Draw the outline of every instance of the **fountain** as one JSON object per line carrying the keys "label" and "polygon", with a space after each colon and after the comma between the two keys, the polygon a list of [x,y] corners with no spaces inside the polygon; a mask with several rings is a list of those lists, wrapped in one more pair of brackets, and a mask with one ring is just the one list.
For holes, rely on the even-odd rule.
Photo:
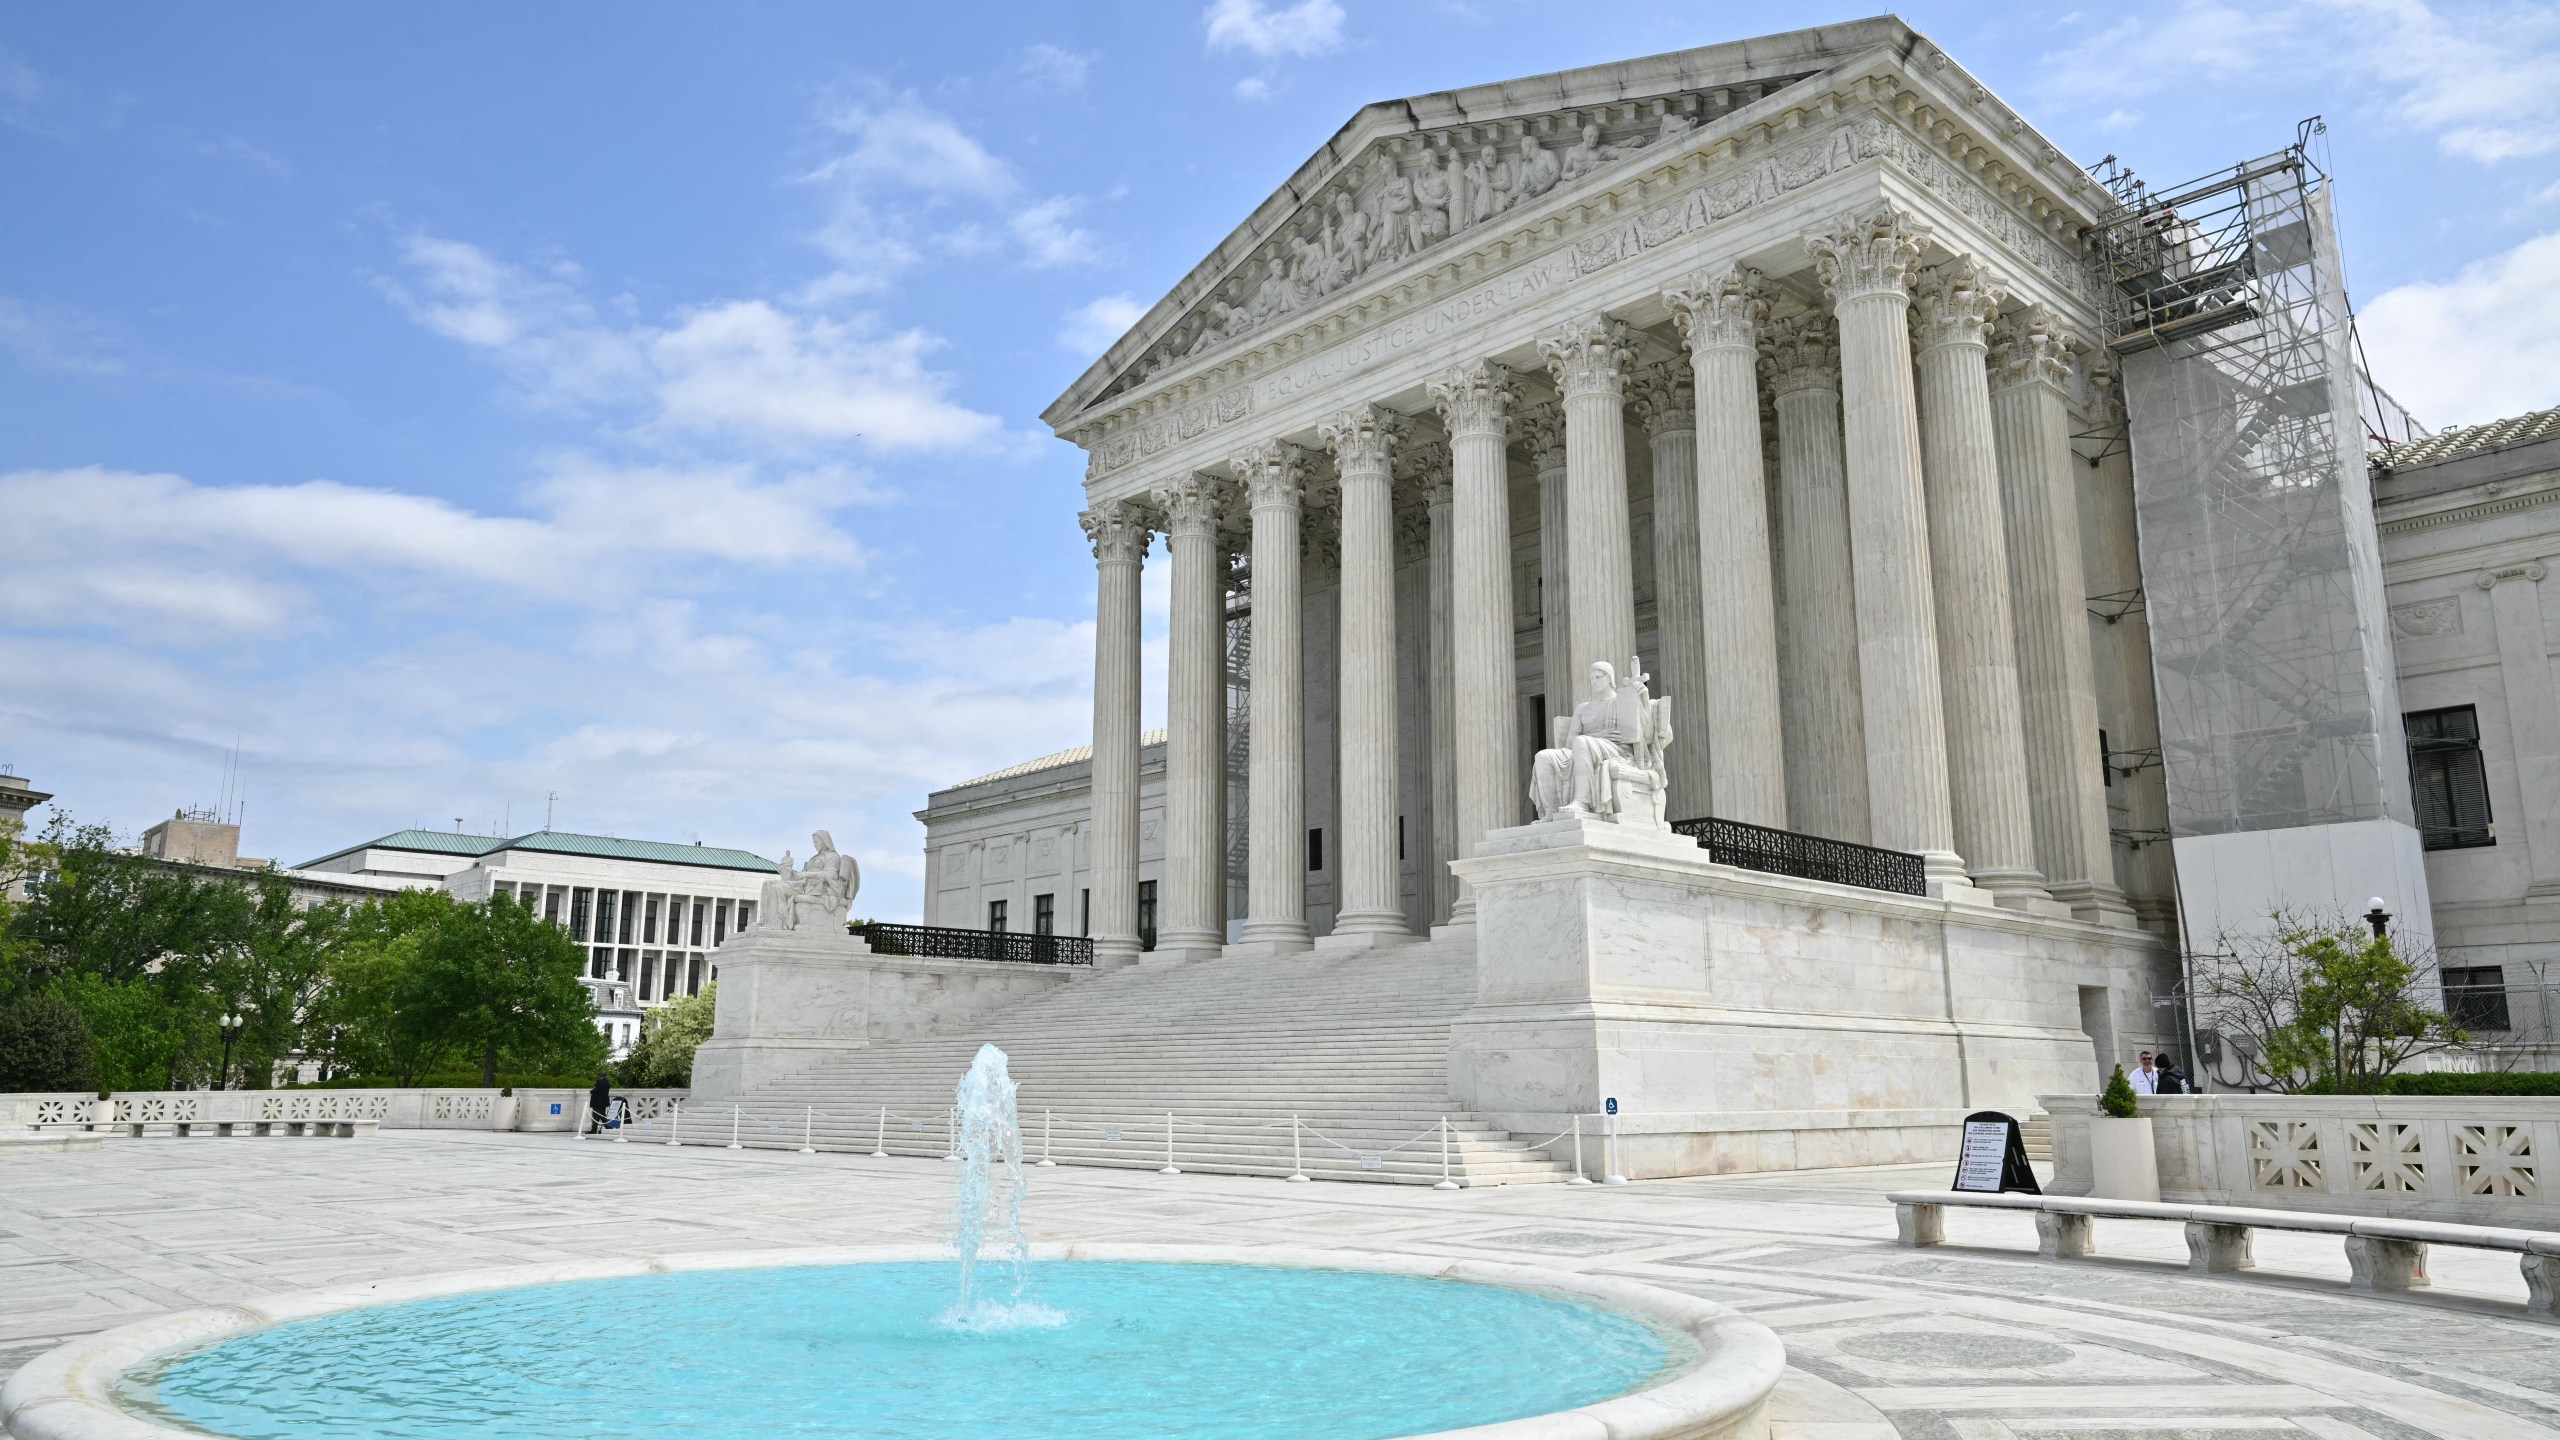
{"label": "fountain", "polygon": [[1146,1434],[1174,1440],[1382,1440],[1462,1431],[1472,1440],[1606,1434],[1626,1440],[1760,1440],[1785,1354],[1768,1329],[1716,1304],[1630,1282],[1490,1262],[1264,1246],[1030,1245],[1021,1224],[1026,1181],[1015,1093],[1003,1051],[983,1045],[958,1088],[954,1156],[960,1162],[951,1245],[599,1259],[376,1283],[174,1314],[73,1342],[24,1365],[0,1390],[0,1424],[14,1440],[311,1440],[359,1433],[446,1440],[533,1433],[562,1440],[754,1440],[773,1435],[1083,1440]]}

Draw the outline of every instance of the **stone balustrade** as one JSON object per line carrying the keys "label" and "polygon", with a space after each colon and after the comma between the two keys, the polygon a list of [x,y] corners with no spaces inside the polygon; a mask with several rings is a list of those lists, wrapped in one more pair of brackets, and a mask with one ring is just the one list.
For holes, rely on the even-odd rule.
{"label": "stone balustrade", "polygon": [[[2140,1113],[2151,1120],[2163,1201],[2325,1212],[2477,1224],[2559,1228],[2560,1108],[2544,1097],[2206,1095],[2143,1097]],[[2088,1194],[2092,1181],[2088,1122],[2098,1113],[2093,1097],[2045,1095],[2037,1100],[2053,1117],[2055,1194]]]}
{"label": "stone balustrade", "polygon": [[[130,1135],[351,1134],[380,1129],[449,1129],[505,1131],[573,1131],[589,1095],[585,1089],[525,1089],[509,1095],[496,1088],[442,1088],[374,1089],[127,1091],[101,1098],[86,1092],[0,1095],[0,1129],[116,1131]],[[680,1089],[616,1091],[632,1119],[654,1118],[690,1093]]]}

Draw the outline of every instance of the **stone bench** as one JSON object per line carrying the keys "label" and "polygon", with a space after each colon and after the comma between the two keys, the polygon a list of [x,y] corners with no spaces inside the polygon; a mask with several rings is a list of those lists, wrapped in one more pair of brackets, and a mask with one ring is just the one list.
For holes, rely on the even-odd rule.
{"label": "stone bench", "polygon": [[372,1119],[336,1120],[253,1121],[125,1122],[119,1127],[132,1138],[205,1135],[305,1136],[347,1138],[377,1136],[381,1122]]}
{"label": "stone bench", "polygon": [[2094,1250],[2093,1223],[2096,1218],[2171,1221],[2183,1224],[2191,1274],[2223,1274],[2254,1268],[2250,1236],[2260,1229],[2341,1235],[2351,1271],[2351,1289],[2372,1292],[2402,1291],[2427,1286],[2427,1247],[2434,1244],[2518,1253],[2529,1313],[2560,1320],[2560,1232],[2239,1207],[2110,1200],[2084,1197],[1956,1192],[1894,1192],[1887,1197],[1896,1207],[1898,1242],[1909,1247],[1936,1245],[1944,1242],[1944,1210],[1948,1207],[2025,1211],[2034,1214],[2041,1257],[2060,1259],[2083,1258]]}

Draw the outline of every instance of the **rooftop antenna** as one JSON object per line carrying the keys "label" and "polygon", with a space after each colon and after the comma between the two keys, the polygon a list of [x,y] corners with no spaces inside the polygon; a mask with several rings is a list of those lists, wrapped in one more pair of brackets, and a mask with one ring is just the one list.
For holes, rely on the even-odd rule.
{"label": "rooftop antenna", "polygon": [[551,831],[553,827],[553,810],[557,796],[556,791],[546,792],[546,806],[544,826],[545,833]]}
{"label": "rooftop antenna", "polygon": [[502,812],[502,825],[499,832],[501,839],[511,831],[511,800],[506,802]]}

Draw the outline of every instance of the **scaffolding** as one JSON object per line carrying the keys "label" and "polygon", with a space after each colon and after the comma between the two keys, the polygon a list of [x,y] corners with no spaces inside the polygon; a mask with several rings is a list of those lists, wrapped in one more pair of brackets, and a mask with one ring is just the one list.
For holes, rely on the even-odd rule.
{"label": "scaffolding", "polygon": [[2101,230],[2101,253],[2113,284],[2107,347],[2118,357],[2128,412],[2146,615],[2151,631],[2171,834],[2189,837],[2412,816],[2364,451],[2412,433],[2409,418],[2364,376],[2343,284],[2327,175],[2310,154],[2316,119],[2286,149],[2161,192],[2105,161],[2098,172],[2117,200]]}

